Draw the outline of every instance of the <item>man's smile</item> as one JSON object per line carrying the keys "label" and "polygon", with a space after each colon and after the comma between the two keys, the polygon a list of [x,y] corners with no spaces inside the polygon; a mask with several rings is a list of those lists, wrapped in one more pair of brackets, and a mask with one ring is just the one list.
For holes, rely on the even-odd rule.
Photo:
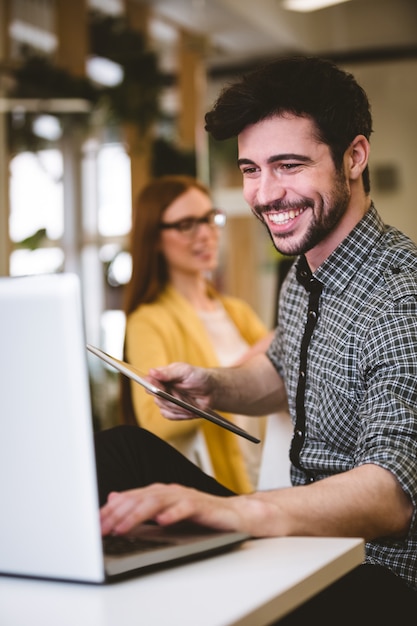
{"label": "man's smile", "polygon": [[277,213],[271,212],[272,213],[267,213],[267,217],[270,222],[277,225],[284,225],[291,221],[303,213],[306,209],[306,207],[301,207],[296,209],[292,208],[285,211],[281,211]]}

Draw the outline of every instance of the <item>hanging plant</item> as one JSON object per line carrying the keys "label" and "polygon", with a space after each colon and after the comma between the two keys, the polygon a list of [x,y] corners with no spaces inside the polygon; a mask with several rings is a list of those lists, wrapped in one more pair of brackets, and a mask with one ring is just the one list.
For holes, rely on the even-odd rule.
{"label": "hanging plant", "polygon": [[91,54],[106,58],[120,65],[123,71],[123,81],[114,87],[100,90],[101,99],[105,102],[111,122],[128,122],[137,125],[142,132],[149,128],[160,116],[159,97],[165,79],[158,69],[157,55],[146,47],[145,39],[142,34],[129,28],[123,18],[113,18],[92,14],[90,22],[90,44]]}
{"label": "hanging plant", "polygon": [[[91,106],[91,111],[97,104],[100,95],[88,79],[75,77],[65,70],[54,65],[46,57],[35,55],[28,55],[25,61],[12,74],[12,87],[9,91],[9,97],[17,100],[33,99],[37,100],[66,99],[78,99],[87,101]],[[33,130],[34,120],[46,110],[34,111],[19,105],[8,117],[8,134],[9,148],[12,155],[24,150],[37,151],[50,146],[52,142],[37,136]],[[89,123],[90,112],[64,112],[50,111],[58,118],[63,129],[77,125],[86,127]]]}
{"label": "hanging plant", "polygon": [[[144,37],[140,33],[128,28],[124,19],[105,17],[91,12],[89,26],[90,54],[109,59],[120,65],[123,71],[123,80],[118,86],[105,88],[86,77],[75,77],[66,70],[55,65],[46,57],[35,55],[27,51],[25,60],[11,75],[13,85],[8,95],[12,98],[25,99],[81,99],[91,103],[90,111],[85,113],[66,113],[52,112],[59,118],[62,128],[76,124],[88,127],[92,121],[94,113],[98,110],[105,111],[103,123],[114,125],[126,122],[136,125],[143,134],[160,115],[159,104],[159,96],[164,80],[158,68],[156,53],[146,48]],[[33,131],[33,123],[38,114],[43,112],[25,111],[24,107],[19,107],[9,117],[9,146],[12,154],[24,150],[36,151],[49,146],[51,142],[37,136]]]}
{"label": "hanging plant", "polygon": [[75,98],[86,99],[93,103],[97,100],[97,91],[93,86],[89,79],[80,77],[75,77],[66,70],[52,64],[48,58],[38,55],[27,55],[25,62],[20,65],[14,72],[13,76],[15,84],[11,94],[13,97],[50,99],[55,98]]}
{"label": "hanging plant", "polygon": [[151,174],[156,177],[165,175],[180,174],[184,174],[195,177],[197,176],[196,165],[196,155],[194,150],[185,150],[177,147],[174,142],[161,138],[157,138],[153,143],[151,166]]}

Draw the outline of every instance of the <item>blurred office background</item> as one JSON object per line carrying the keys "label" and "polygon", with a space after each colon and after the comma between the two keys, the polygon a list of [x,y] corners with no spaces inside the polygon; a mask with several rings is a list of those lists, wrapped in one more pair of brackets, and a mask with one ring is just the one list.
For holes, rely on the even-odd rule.
{"label": "blurred office background", "polygon": [[[417,0],[259,0],[255,3],[233,0],[0,0],[0,276],[74,270],[82,279],[87,339],[120,356],[124,326],[120,298],[131,268],[127,248],[132,202],[150,176],[166,173],[187,173],[198,176],[212,187],[214,202],[229,214],[224,237],[221,270],[217,279],[228,292],[246,299],[271,328],[274,324],[279,259],[262,227],[253,219],[242,197],[235,142],[211,142],[204,132],[204,116],[224,84],[258,63],[287,53],[325,55],[355,74],[370,96],[374,117],[371,160],[372,196],[384,218],[417,241],[417,221],[415,217],[417,142]],[[106,408],[98,407],[99,418],[106,424]]]}

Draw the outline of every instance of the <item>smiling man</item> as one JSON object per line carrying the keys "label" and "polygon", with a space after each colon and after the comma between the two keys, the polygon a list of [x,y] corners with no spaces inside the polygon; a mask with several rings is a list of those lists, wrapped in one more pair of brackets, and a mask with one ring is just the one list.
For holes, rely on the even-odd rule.
{"label": "smiling man", "polygon": [[[173,458],[165,471],[161,470],[163,452],[157,441],[150,452],[141,430],[134,435],[137,454],[148,467],[147,478],[136,479],[137,489],[111,495],[102,510],[102,531],[124,533],[148,517],[164,525],[187,519],[216,528],[240,530],[256,536],[304,535],[329,536],[362,536],[367,540],[365,563],[280,623],[301,625],[316,618],[322,624],[402,623],[417,605],[417,247],[401,232],[383,223],[371,199],[368,165],[372,120],[367,96],[352,76],[325,60],[299,57],[279,60],[254,71],[226,88],[206,117],[207,129],[218,140],[238,136],[238,163],[243,176],[244,195],[255,216],[264,223],[277,250],[297,257],[281,290],[277,330],[269,350],[237,368],[201,369],[178,363],[151,371],[149,376],[193,395],[203,406],[255,415],[270,413],[287,400],[295,428],[290,451],[292,488],[224,498],[224,491],[187,472],[177,473]],[[169,404],[157,400],[165,417],[172,419],[187,418]],[[116,434],[107,433],[108,446]],[[118,440],[128,437],[118,432]]]}
{"label": "smiling man", "polygon": [[[352,143],[341,167],[335,173],[335,167],[329,147],[315,139],[315,124],[309,119],[286,114],[263,120],[244,129],[239,136],[239,165],[243,175],[245,199],[252,208],[255,215],[267,226],[275,246],[282,254],[293,255],[305,253],[311,269],[315,270],[344,238],[370,207],[369,197],[360,198],[355,183],[360,178],[368,157],[369,145],[364,136],[358,136]],[[271,154],[270,137],[278,137],[282,153]]]}

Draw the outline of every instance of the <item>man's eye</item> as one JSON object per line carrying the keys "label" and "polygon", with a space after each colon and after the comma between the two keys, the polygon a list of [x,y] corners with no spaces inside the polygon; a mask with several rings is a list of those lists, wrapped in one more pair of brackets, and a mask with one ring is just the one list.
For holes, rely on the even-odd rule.
{"label": "man's eye", "polygon": [[251,174],[255,173],[258,169],[259,168],[253,167],[246,167],[241,169],[241,173],[244,175],[247,174]]}

